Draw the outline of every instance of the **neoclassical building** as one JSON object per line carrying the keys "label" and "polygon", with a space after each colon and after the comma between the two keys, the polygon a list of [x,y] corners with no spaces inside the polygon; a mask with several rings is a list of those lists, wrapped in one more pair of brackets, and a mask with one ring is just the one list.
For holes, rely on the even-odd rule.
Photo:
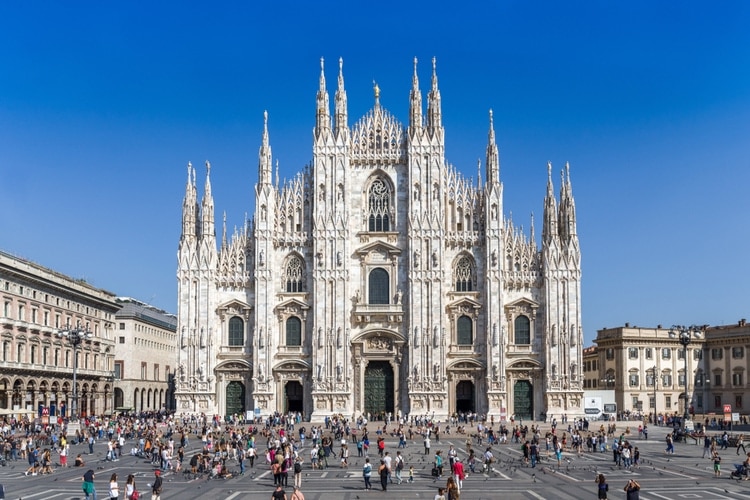
{"label": "neoclassical building", "polygon": [[[115,315],[120,308],[113,293],[95,287],[83,280],[75,279],[22,258],[0,251],[0,299],[2,303],[0,314],[0,415],[25,415],[42,416],[46,411],[49,418],[71,416],[75,391],[78,397],[78,414],[82,416],[106,414],[112,411],[113,405],[115,343],[114,338]],[[57,334],[66,327],[86,329],[93,335],[76,346]],[[76,367],[76,391],[72,390],[74,366]]]}
{"label": "neoclassical building", "polygon": [[267,112],[260,146],[255,208],[243,228],[228,237],[225,216],[221,239],[217,239],[208,162],[201,202],[197,194],[195,169],[189,163],[178,254],[178,351],[175,396],[178,413],[224,414],[297,410],[313,420],[332,414],[391,413],[433,414],[440,419],[458,411],[475,411],[496,417],[538,417],[540,413],[582,415],[581,259],[569,169],[563,171],[558,199],[549,163],[540,249],[537,243],[532,219],[529,234],[524,234],[504,213],[499,159],[491,111],[483,175],[470,180],[446,161],[441,99],[434,59],[425,113],[415,60],[406,127],[382,105],[376,84],[372,109],[350,127],[341,59],[332,113],[322,60],[310,164],[283,185],[274,175]]}

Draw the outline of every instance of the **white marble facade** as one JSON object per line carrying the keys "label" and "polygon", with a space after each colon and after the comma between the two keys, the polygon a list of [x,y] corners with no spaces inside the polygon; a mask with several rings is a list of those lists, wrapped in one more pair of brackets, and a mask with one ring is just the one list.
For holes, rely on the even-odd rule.
{"label": "white marble facade", "polygon": [[439,86],[434,59],[426,108],[424,112],[415,59],[408,125],[404,127],[382,104],[375,84],[373,108],[350,128],[341,59],[332,115],[322,59],[311,165],[283,184],[274,179],[268,117],[265,113],[256,189],[256,208],[243,229],[228,237],[225,222],[221,241],[217,241],[208,162],[202,201],[198,201],[195,169],[189,164],[178,258],[178,371],[175,391],[177,412],[222,414],[259,409],[263,415],[275,411],[298,410],[313,420],[335,413],[350,415],[381,412],[427,414],[442,418],[458,411],[474,411],[497,419],[545,414],[581,415],[583,390],[580,286],[581,268],[573,199],[568,168],[563,172],[558,199],[554,193],[550,164],[544,204],[541,250],[535,239],[533,219],[526,235],[504,215],[500,168],[491,111],[484,174],[468,179],[446,161]]}

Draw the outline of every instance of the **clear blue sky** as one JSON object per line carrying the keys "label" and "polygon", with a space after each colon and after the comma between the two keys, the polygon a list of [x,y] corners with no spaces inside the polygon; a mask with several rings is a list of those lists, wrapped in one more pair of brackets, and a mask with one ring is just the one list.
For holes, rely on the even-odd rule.
{"label": "clear blue sky", "polygon": [[586,342],[590,343],[599,328],[631,323],[641,326],[680,323],[727,324],[750,316],[750,195],[750,2],[412,2],[264,2],[210,3],[197,7],[185,2],[46,2],[0,3],[0,248],[121,295],[132,296],[176,312],[176,258],[187,161],[198,166],[201,189],[205,160],[210,160],[218,226],[225,210],[231,229],[252,211],[264,110],[268,110],[272,149],[284,177],[290,177],[310,160],[320,57],[325,57],[329,89],[335,85],[338,57],[343,57],[351,125],[372,106],[372,79],[379,81],[382,104],[406,124],[413,57],[418,56],[420,82],[426,96],[432,56],[437,57],[449,162],[469,175],[475,175],[477,158],[484,158],[489,108],[494,110],[507,214],[527,229],[534,211],[539,235],[548,159],[557,173],[569,160],[583,256],[583,313]]}

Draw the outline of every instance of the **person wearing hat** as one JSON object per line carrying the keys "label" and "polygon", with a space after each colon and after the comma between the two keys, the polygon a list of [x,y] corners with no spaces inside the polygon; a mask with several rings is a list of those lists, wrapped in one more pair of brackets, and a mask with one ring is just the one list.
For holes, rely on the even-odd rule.
{"label": "person wearing hat", "polygon": [[152,500],[160,500],[160,495],[162,491],[163,481],[161,477],[161,471],[158,469],[154,471],[155,476],[154,481],[152,484]]}

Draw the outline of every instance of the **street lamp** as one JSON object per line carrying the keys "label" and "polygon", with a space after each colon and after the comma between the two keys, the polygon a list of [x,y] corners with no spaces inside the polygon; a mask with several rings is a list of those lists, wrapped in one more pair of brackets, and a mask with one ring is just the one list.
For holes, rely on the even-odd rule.
{"label": "street lamp", "polygon": [[654,394],[653,417],[653,425],[658,426],[657,400],[658,396],[658,390],[657,386],[658,380],[657,367],[656,365],[652,368],[653,374]]}
{"label": "street lamp", "polygon": [[698,338],[702,337],[702,331],[701,327],[694,325],[689,326],[677,325],[673,325],[669,332],[669,338],[678,340],[683,347],[684,369],[685,391],[685,395],[684,412],[682,426],[683,430],[685,430],[686,423],[689,418],[689,381],[691,377],[688,377],[688,360],[687,347],[690,343],[693,337]]}
{"label": "street lamp", "polygon": [[77,350],[85,338],[89,339],[93,338],[93,334],[88,328],[88,323],[84,328],[77,322],[76,327],[71,328],[68,322],[65,328],[58,331],[56,335],[67,340],[73,348],[73,356],[74,360],[73,369],[73,398],[70,416],[70,420],[74,422],[78,420],[78,402],[77,379]]}

